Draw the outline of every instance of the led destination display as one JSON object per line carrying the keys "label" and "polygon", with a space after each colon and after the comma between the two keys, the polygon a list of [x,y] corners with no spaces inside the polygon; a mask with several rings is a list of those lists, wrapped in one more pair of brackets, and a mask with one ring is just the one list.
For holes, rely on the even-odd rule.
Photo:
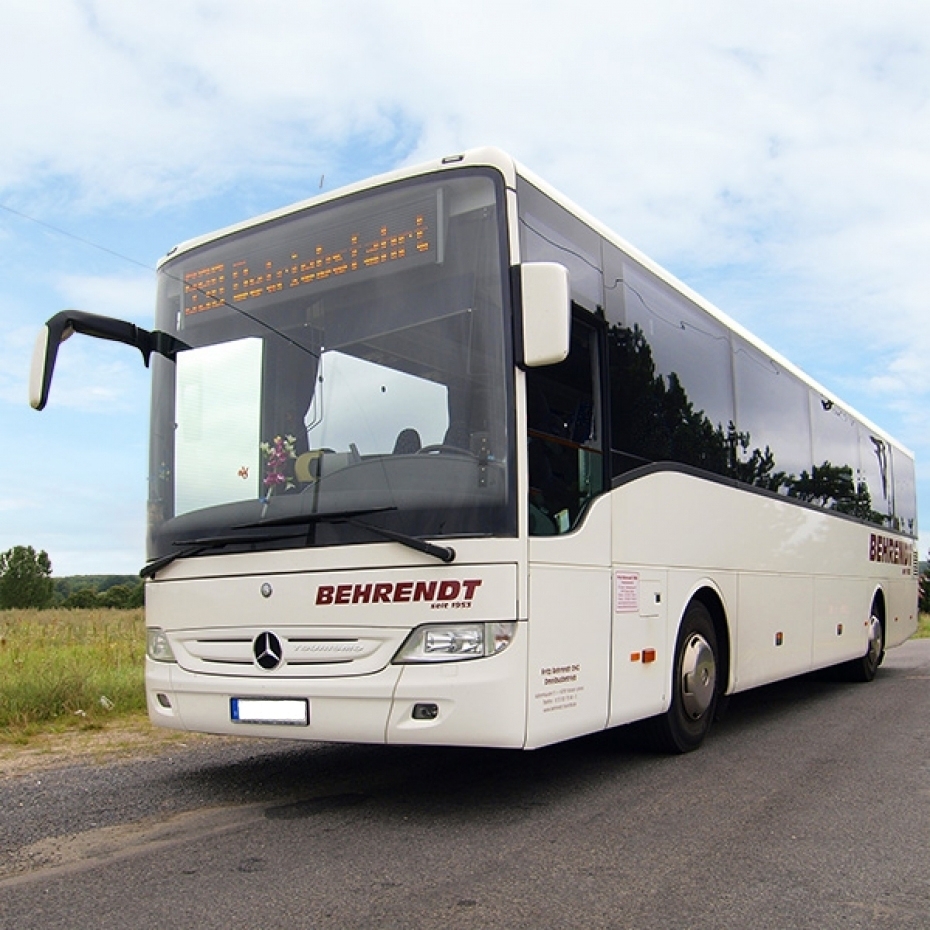
{"label": "led destination display", "polygon": [[437,237],[437,201],[435,195],[386,210],[367,212],[351,222],[321,224],[318,217],[311,215],[280,224],[277,236],[269,236],[267,230],[256,239],[263,244],[260,250],[251,248],[251,235],[233,238],[211,254],[209,262],[184,271],[184,314],[192,315],[230,304],[239,305],[332,285],[343,279],[361,280],[371,275],[441,260]]}

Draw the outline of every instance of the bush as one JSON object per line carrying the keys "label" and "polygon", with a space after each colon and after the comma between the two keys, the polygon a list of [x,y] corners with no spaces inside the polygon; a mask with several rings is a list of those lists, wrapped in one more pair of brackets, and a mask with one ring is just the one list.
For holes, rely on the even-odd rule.
{"label": "bush", "polygon": [[63,607],[71,609],[92,609],[99,606],[99,597],[96,591],[89,587],[87,588],[80,588],[74,591],[66,597],[62,603]]}

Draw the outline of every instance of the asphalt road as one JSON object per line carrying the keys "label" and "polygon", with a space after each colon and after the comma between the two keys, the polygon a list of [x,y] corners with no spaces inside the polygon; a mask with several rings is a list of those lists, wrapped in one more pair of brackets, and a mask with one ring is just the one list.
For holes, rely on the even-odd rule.
{"label": "asphalt road", "polygon": [[811,676],[737,696],[701,751],[679,758],[650,755],[627,729],[531,753],[413,749],[219,740],[152,758],[97,767],[75,766],[0,781],[0,927],[5,928],[357,928],[725,928],[729,929],[930,928],[930,639],[892,650],[873,684],[849,685]]}

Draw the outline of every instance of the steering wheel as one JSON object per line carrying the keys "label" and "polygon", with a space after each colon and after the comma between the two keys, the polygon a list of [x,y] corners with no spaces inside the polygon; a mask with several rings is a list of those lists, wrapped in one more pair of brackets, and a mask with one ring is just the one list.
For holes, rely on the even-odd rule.
{"label": "steering wheel", "polygon": [[419,449],[416,454],[428,454],[432,453],[447,454],[455,454],[464,455],[474,459],[479,457],[467,449],[446,444],[440,444],[425,445]]}

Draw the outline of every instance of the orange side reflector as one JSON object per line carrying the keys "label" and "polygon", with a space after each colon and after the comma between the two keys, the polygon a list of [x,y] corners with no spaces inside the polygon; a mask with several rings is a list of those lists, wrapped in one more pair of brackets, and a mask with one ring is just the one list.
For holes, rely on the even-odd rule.
{"label": "orange side reflector", "polygon": [[650,663],[656,660],[656,649],[643,649],[642,659],[643,663]]}
{"label": "orange side reflector", "polygon": [[641,659],[641,653],[637,652],[633,652],[635,653],[631,653],[630,660],[632,662],[639,662]]}

